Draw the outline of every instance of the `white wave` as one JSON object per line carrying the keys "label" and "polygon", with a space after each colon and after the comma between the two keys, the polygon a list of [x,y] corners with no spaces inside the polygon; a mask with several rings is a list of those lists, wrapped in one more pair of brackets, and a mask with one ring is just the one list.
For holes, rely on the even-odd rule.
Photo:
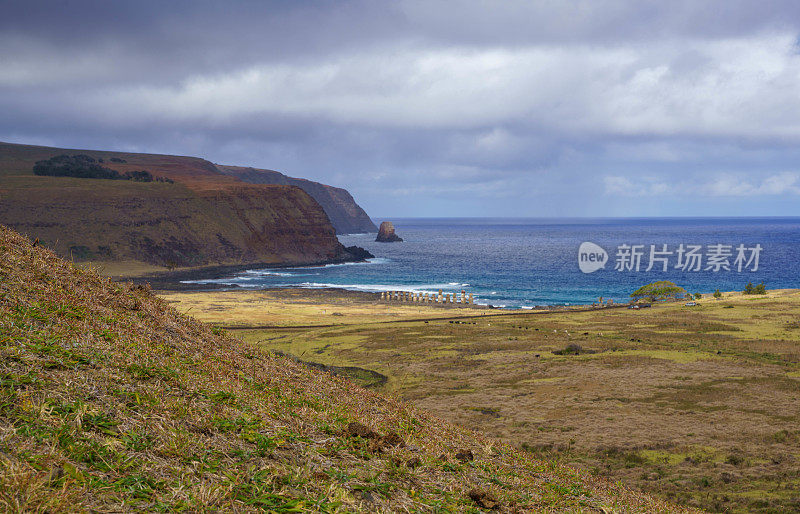
{"label": "white wave", "polygon": [[258,283],[248,283],[247,280],[255,280],[253,279],[203,279],[199,280],[184,280],[179,282],[183,284],[215,284],[231,286],[236,286],[241,288],[254,289],[263,289],[263,285]]}
{"label": "white wave", "polygon": [[315,269],[336,267],[345,266],[363,265],[376,264],[384,264],[392,261],[391,259],[385,258],[371,258],[364,261],[354,262],[348,262],[328,264],[316,266],[301,266],[299,267],[283,268],[289,270],[311,270]]}
{"label": "white wave", "polygon": [[284,272],[265,270],[247,270],[243,273],[260,276],[274,276],[287,277],[308,276],[317,275],[320,273],[300,273]]}
{"label": "white wave", "polygon": [[[216,279],[209,279],[187,280],[180,282],[188,284],[195,283],[199,284],[212,283],[231,285],[238,285],[240,281],[246,281],[255,280],[262,276],[297,277],[318,275],[321,273],[296,273],[295,271],[317,270],[324,268],[343,266],[373,264],[383,264],[391,261],[390,259],[382,258],[373,258],[363,262],[350,262],[312,266],[293,267],[285,268],[278,268],[283,271],[277,271],[277,269],[250,269],[231,277]],[[295,284],[286,284],[287,287]]]}
{"label": "white wave", "polygon": [[392,291],[415,292],[437,294],[439,289],[446,289],[446,284],[428,284],[408,285],[386,284],[345,284],[318,282],[304,282],[296,284],[291,284],[296,287],[315,288],[334,288],[361,291],[374,292]]}
{"label": "white wave", "polygon": [[210,279],[184,280],[179,282],[185,284],[212,284],[235,285],[239,285],[240,281],[252,280],[255,278],[244,278],[244,277],[240,279],[238,278]]}
{"label": "white wave", "polygon": [[348,262],[331,264],[327,264],[322,267],[330,267],[345,266],[356,265],[379,264],[384,264],[392,261],[387,258],[381,258],[377,257],[375,258],[371,258],[364,261],[356,262]]}

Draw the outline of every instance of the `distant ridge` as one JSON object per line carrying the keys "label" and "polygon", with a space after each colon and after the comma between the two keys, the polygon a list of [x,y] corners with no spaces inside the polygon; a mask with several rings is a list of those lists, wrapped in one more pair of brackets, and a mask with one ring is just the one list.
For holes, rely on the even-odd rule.
{"label": "distant ridge", "polygon": [[[223,173],[209,161],[194,157],[91,150],[75,150],[5,143],[0,143],[0,223],[39,241],[64,257],[77,261],[114,264],[124,275],[133,269],[148,272],[187,268],[253,265],[301,265],[361,260],[363,256],[352,253],[341,245],[323,208],[301,188],[290,185],[250,184]],[[79,161],[98,166],[108,176],[156,177],[150,182],[69,176],[38,176],[32,170],[37,163],[61,155],[80,156]],[[76,166],[73,158],[64,161]]]}
{"label": "distant ridge", "polygon": [[257,184],[272,184],[293,185],[301,188],[316,200],[324,209],[335,229],[337,234],[346,234],[370,232],[376,232],[377,228],[364,210],[355,201],[352,196],[347,190],[304,179],[289,177],[277,171],[244,167],[216,165],[224,173],[236,177],[245,182]]}

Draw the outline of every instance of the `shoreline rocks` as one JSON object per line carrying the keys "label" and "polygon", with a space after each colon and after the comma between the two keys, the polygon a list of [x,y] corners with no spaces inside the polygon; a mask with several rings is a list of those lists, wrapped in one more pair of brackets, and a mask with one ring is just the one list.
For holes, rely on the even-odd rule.
{"label": "shoreline rocks", "polygon": [[355,260],[360,261],[376,257],[372,253],[363,248],[354,245],[354,246],[345,247],[345,250],[351,255],[352,255]]}

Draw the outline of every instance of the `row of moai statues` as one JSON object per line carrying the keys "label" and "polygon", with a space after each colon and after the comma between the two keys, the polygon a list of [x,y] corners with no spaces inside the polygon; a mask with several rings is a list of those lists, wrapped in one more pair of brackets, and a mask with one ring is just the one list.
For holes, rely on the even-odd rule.
{"label": "row of moai statues", "polygon": [[388,301],[414,302],[423,303],[454,304],[471,305],[475,304],[472,292],[467,295],[465,290],[461,291],[460,296],[455,293],[445,293],[439,288],[438,294],[428,293],[420,293],[405,291],[389,291],[381,293],[381,301]]}

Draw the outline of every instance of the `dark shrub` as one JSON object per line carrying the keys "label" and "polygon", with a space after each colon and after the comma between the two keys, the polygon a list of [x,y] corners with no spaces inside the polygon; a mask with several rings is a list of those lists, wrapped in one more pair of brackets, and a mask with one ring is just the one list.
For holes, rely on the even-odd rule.
{"label": "dark shrub", "polygon": [[744,289],[743,294],[747,295],[762,294],[766,294],[766,289],[764,283],[762,282],[756,286],[753,285],[752,282],[748,282]]}
{"label": "dark shrub", "polygon": [[[122,174],[115,170],[103,166],[95,161],[92,157],[81,154],[71,156],[65,155],[59,155],[47,160],[37,161],[33,168],[33,174],[41,176],[58,176],[80,178],[88,178],[118,180],[128,180],[140,182],[159,182],[174,183],[171,179],[163,177],[155,177],[149,172],[145,170],[126,172]],[[111,158],[115,162],[126,162],[119,159]]]}
{"label": "dark shrub", "polygon": [[138,171],[132,171],[126,172],[122,177],[127,180],[131,180],[141,182],[152,182],[154,179],[150,172],[143,170]]}
{"label": "dark shrub", "polygon": [[34,174],[42,176],[66,176],[80,178],[88,178],[117,179],[121,178],[120,174],[114,170],[105,167],[99,164],[92,158],[85,155],[79,154],[74,156],[60,155],[47,160],[37,161],[33,168]]}

